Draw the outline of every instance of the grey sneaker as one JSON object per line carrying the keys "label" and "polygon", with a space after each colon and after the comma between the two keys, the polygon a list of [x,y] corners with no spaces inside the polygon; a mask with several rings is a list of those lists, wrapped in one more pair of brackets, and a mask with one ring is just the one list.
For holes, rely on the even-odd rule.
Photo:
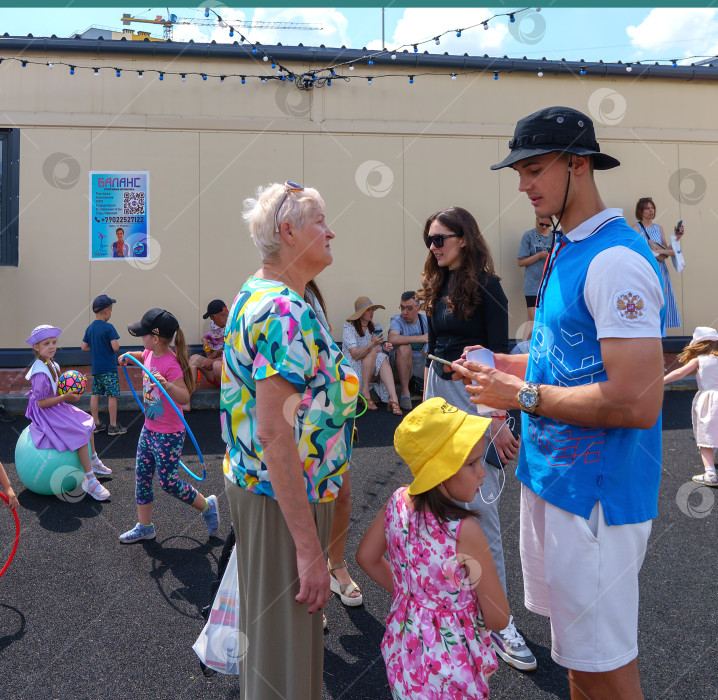
{"label": "grey sneaker", "polygon": [[127,431],[127,427],[122,426],[119,422],[115,425],[110,424],[107,431],[108,435],[112,436],[117,435],[125,434]]}
{"label": "grey sneaker", "polygon": [[206,499],[209,505],[206,512],[201,513],[207,526],[209,536],[216,535],[219,527],[220,518],[219,514],[217,497],[215,495],[211,495]]}
{"label": "grey sneaker", "polygon": [[101,422],[102,423],[95,424],[95,427],[93,431],[96,434],[104,431],[108,429],[106,424]]}
{"label": "grey sneaker", "polygon": [[407,395],[402,395],[399,400],[400,408],[406,411],[411,411],[413,408],[412,404],[411,397]]}
{"label": "grey sneaker", "polygon": [[526,644],[523,638],[516,629],[513,623],[513,616],[511,616],[508,627],[499,632],[495,631],[491,632],[492,647],[496,653],[503,661],[519,670],[528,671],[536,669],[537,665],[536,659]]}
{"label": "grey sneaker", "polygon": [[153,524],[147,526],[143,525],[138,522],[132,529],[122,534],[119,538],[122,543],[129,544],[144,540],[150,540],[156,537],[155,529]]}

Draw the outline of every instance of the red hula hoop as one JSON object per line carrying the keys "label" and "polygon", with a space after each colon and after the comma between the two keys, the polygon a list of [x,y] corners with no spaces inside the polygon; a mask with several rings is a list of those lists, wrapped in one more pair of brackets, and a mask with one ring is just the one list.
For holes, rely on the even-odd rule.
{"label": "red hula hoop", "polygon": [[[20,527],[19,520],[16,509],[12,509],[15,521],[16,531],[14,543],[13,547],[8,559],[2,569],[0,569],[0,576],[1,578],[8,568],[16,552],[19,540],[20,532]],[[2,492],[0,492],[0,497],[7,503],[9,503],[9,498]]]}

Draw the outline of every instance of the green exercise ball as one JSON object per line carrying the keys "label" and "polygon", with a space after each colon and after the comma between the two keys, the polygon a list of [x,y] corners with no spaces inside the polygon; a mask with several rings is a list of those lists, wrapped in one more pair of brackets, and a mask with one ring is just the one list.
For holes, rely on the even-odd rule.
{"label": "green exercise ball", "polygon": [[[43,495],[58,495],[72,491],[79,487],[84,477],[84,471],[77,451],[67,451],[59,452],[54,449],[40,449],[36,448],[30,435],[30,425],[22,431],[15,448],[15,464],[18,476],[24,486],[35,493]],[[88,455],[91,449],[88,444]]]}

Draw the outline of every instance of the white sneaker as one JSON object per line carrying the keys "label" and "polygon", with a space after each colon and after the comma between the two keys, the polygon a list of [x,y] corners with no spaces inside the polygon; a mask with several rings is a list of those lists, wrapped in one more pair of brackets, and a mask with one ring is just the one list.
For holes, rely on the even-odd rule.
{"label": "white sneaker", "polygon": [[82,482],[81,485],[82,490],[96,500],[101,501],[107,500],[110,496],[110,492],[103,486],[99,482],[95,477],[90,481],[85,477]]}
{"label": "white sneaker", "polygon": [[491,631],[492,647],[497,655],[501,658],[508,664],[522,671],[527,671],[536,669],[537,665],[536,659],[526,644],[524,639],[516,629],[513,623],[513,616],[511,616],[508,627],[499,632],[495,631]]}

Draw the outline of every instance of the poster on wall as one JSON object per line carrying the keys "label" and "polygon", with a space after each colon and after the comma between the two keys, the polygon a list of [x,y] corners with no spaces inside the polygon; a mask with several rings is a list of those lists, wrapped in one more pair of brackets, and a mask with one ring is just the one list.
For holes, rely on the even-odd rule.
{"label": "poster on wall", "polygon": [[149,251],[149,171],[91,171],[89,175],[90,229],[90,261],[105,260],[120,260],[126,258],[147,258]]}

